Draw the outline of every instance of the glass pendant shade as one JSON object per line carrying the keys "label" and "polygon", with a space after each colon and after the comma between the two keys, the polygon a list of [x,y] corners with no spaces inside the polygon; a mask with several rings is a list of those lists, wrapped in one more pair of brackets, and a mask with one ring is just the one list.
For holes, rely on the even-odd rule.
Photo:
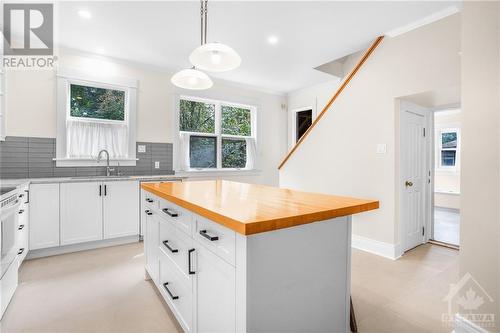
{"label": "glass pendant shade", "polygon": [[197,68],[207,71],[214,72],[222,72],[232,70],[238,67],[241,63],[241,57],[230,47],[224,44],[218,43],[206,43],[196,48],[191,54],[189,58],[190,62]]}
{"label": "glass pendant shade", "polygon": [[213,82],[207,74],[196,69],[185,69],[178,72],[172,76],[171,81],[175,86],[185,89],[196,90],[201,90],[208,89],[213,86]]}

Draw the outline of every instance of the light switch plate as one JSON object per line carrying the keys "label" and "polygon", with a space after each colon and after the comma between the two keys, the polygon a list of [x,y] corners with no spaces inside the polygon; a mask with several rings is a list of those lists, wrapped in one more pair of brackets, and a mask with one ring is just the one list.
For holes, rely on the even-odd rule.
{"label": "light switch plate", "polygon": [[387,150],[387,145],[385,144],[377,144],[377,148],[376,150],[377,154],[386,154]]}
{"label": "light switch plate", "polygon": [[146,146],[144,145],[138,145],[138,153],[145,153],[146,151]]}
{"label": "light switch plate", "polygon": [[159,169],[160,167],[160,162],[159,161],[155,161],[155,169]]}

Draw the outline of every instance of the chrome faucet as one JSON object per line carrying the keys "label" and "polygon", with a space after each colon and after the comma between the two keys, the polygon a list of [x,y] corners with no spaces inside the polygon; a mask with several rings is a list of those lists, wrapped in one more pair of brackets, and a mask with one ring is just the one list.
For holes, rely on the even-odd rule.
{"label": "chrome faucet", "polygon": [[101,159],[101,154],[104,152],[106,155],[106,164],[107,162],[106,169],[106,176],[110,176],[112,170],[113,172],[114,170],[114,168],[110,168],[109,161],[109,153],[105,148],[98,153],[97,162],[99,163]]}

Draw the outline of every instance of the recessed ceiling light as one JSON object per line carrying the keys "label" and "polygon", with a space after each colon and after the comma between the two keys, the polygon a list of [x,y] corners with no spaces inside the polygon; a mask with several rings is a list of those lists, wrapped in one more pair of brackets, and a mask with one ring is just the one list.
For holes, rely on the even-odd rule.
{"label": "recessed ceiling light", "polygon": [[78,13],[79,16],[86,19],[90,19],[92,16],[90,11],[86,10],[79,10]]}
{"label": "recessed ceiling light", "polygon": [[268,37],[267,40],[269,44],[274,45],[278,43],[278,37],[274,35],[272,35]]}

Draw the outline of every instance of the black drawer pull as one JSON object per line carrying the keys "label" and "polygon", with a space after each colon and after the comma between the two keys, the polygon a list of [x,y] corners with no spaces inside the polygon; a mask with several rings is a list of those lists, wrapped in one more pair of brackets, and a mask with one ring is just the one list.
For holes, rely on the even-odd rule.
{"label": "black drawer pull", "polygon": [[164,287],[171,298],[173,300],[179,299],[179,296],[173,295],[171,291],[169,290],[167,286],[168,286],[169,283],[167,282],[163,284]]}
{"label": "black drawer pull", "polygon": [[18,214],[19,213],[20,214],[24,213],[24,211],[23,209],[19,210]]}
{"label": "black drawer pull", "polygon": [[20,198],[24,197],[24,194],[19,194],[18,198],[19,197]]}
{"label": "black drawer pull", "polygon": [[24,252],[24,248],[22,248],[18,250],[18,255],[20,255]]}
{"label": "black drawer pull", "polygon": [[153,215],[153,213],[149,210],[145,210],[145,213],[148,215]]}
{"label": "black drawer pull", "polygon": [[212,236],[208,235],[207,230],[200,230],[199,233],[201,235],[207,239],[211,241],[215,241],[219,240],[219,237],[217,236]]}
{"label": "black drawer pull", "polygon": [[166,241],[163,241],[164,246],[168,248],[172,253],[178,253],[178,249],[174,249],[168,245],[168,240],[164,240]]}
{"label": "black drawer pull", "polygon": [[22,230],[25,226],[26,225],[22,224],[18,226],[18,230]]}
{"label": "black drawer pull", "polygon": [[195,251],[195,249],[193,248],[188,250],[188,273],[191,275],[195,274],[196,272],[192,270],[191,269],[191,253]]}
{"label": "black drawer pull", "polygon": [[178,213],[175,212],[170,210],[171,209],[165,208],[161,210],[163,210],[163,212],[164,212],[168,215],[172,217],[178,217]]}
{"label": "black drawer pull", "polygon": [[154,200],[150,198],[146,198],[145,201],[149,203],[153,203],[154,201]]}

